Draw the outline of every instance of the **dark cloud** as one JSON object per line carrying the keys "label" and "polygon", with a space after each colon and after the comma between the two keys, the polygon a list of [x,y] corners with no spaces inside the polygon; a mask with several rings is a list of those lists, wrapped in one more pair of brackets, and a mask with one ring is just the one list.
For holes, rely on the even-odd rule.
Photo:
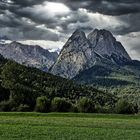
{"label": "dark cloud", "polygon": [[[138,0],[106,0],[74,0],[49,0],[47,1],[54,2],[60,2],[64,3],[71,8],[71,9],[76,10],[79,8],[85,8],[92,11],[93,12],[98,12],[103,14],[112,15],[121,15],[131,13],[136,13],[140,12],[140,1]],[[35,5],[41,4],[47,0],[11,0],[14,5],[17,5],[21,7],[27,7]],[[0,0],[3,1],[5,0]]]}
{"label": "dark cloud", "polygon": [[[56,2],[62,2],[69,6],[70,7],[74,10],[76,10],[78,8],[85,8],[91,10],[93,12],[98,12],[103,14],[112,15],[121,15],[131,13],[136,13],[140,12],[140,1],[138,0],[85,0],[87,1],[83,0],[54,0]],[[51,1],[53,0],[51,0],[49,0]]]}
{"label": "dark cloud", "polygon": [[114,29],[115,33],[118,34],[122,34],[120,35],[127,34],[132,32],[136,32],[140,31],[140,25],[139,27],[140,23],[140,19],[139,21],[140,15],[140,13],[135,13],[137,14],[131,14],[125,15],[118,17],[119,19],[127,24],[128,25],[124,27],[119,30]]}
{"label": "dark cloud", "polygon": [[11,11],[7,9],[8,10],[2,10],[2,12],[0,12],[0,35],[3,36],[5,35],[14,40],[25,40],[29,39],[38,40],[38,39],[43,40],[47,40],[58,41],[59,39],[57,34],[50,31],[51,30],[47,30],[40,28],[36,28],[39,26],[38,22],[34,22],[28,17],[30,16],[23,16],[15,12],[11,12]]}
{"label": "dark cloud", "polygon": [[35,5],[40,4],[45,1],[47,0],[10,0],[14,3],[12,4],[20,5],[22,7],[32,6]]}
{"label": "dark cloud", "polygon": [[[59,36],[63,36],[65,34],[70,34],[76,28],[81,28],[87,32],[93,28],[105,28],[112,31],[116,35],[120,34],[121,35],[127,34],[131,32],[136,32],[140,31],[140,19],[139,21],[140,15],[140,0],[47,0],[53,2],[60,2],[65,4],[70,10],[69,14],[55,15],[51,15],[51,13],[43,11],[40,7],[44,5],[45,0],[0,0],[0,32],[5,28],[5,35],[12,34],[15,29],[18,38],[25,39],[39,39],[58,40]],[[41,25],[45,25],[46,29],[39,28],[37,27]],[[105,16],[97,15],[91,15],[96,12],[101,14]],[[79,9],[83,9],[88,10],[80,12]],[[12,38],[17,38],[14,34]],[[11,34],[9,32],[11,28]]]}

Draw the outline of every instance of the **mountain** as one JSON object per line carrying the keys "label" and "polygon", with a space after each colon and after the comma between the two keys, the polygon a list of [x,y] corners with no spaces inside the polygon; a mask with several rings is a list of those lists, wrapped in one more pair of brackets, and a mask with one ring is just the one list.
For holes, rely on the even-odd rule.
{"label": "mountain", "polygon": [[22,44],[14,41],[8,44],[0,44],[0,54],[4,56],[6,58],[11,59],[21,64],[23,64],[27,66],[34,67],[47,71],[53,64],[56,60],[58,56],[59,55],[55,52],[49,52],[49,51],[44,49],[39,46],[27,45]]}
{"label": "mountain", "polygon": [[82,71],[83,71],[92,67],[97,63],[98,63],[104,60],[104,61],[109,63],[109,62],[116,65],[122,65],[127,62],[131,61],[130,57],[121,44],[121,43],[116,41],[116,40],[110,32],[106,30],[101,30],[95,29],[94,31],[90,33],[87,38],[84,32],[80,30],[76,30],[68,40],[61,51],[59,56],[56,62],[51,69],[51,73],[67,78],[73,78]]}
{"label": "mountain", "polygon": [[100,30],[96,29],[90,33],[86,36],[84,32],[80,30],[76,30],[68,40],[61,51],[59,57],[50,70],[51,73],[62,77],[71,79],[76,81],[76,82],[88,85],[92,85],[98,89],[110,92],[117,94],[122,94],[127,97],[132,95],[135,99],[139,99],[140,97],[139,92],[140,94],[140,62],[135,60],[132,60],[120,42],[116,41],[115,37],[112,34],[112,33],[106,30]]}

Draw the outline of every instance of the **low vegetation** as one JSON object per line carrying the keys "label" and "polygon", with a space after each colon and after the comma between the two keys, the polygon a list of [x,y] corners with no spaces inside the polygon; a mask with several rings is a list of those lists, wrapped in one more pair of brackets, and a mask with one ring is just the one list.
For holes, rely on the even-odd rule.
{"label": "low vegetation", "polygon": [[89,140],[122,140],[139,140],[140,132],[140,116],[136,115],[120,115],[94,114],[70,113],[40,113],[18,113],[15,112],[11,113],[0,113],[0,126],[0,140],[28,140],[26,139],[35,140]]}

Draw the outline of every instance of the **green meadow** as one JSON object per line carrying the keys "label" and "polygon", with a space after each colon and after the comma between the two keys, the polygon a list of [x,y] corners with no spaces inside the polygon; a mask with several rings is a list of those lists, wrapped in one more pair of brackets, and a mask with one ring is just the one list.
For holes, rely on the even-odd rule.
{"label": "green meadow", "polygon": [[18,113],[12,112],[14,113],[0,113],[0,140],[139,140],[140,138],[140,116],[138,115],[125,115],[103,114],[92,114],[70,113]]}

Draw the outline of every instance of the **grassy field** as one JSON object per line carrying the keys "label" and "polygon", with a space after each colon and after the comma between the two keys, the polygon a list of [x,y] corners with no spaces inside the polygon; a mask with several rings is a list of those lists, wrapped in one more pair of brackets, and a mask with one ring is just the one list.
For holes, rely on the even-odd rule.
{"label": "grassy field", "polygon": [[61,113],[51,113],[47,114],[33,113],[0,113],[0,140],[140,140],[140,116],[114,115],[92,114],[83,114]]}

